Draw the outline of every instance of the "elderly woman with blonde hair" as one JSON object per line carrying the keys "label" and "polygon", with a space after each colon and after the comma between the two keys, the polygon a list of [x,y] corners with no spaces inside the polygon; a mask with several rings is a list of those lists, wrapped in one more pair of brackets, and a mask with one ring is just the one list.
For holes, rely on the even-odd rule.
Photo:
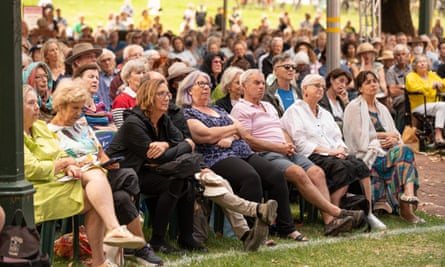
{"label": "elderly woman with blonde hair", "polygon": [[[68,217],[80,213],[85,213],[85,224],[89,241],[92,251],[92,266],[116,266],[105,260],[103,248],[104,243],[109,245],[134,248],[144,245],[144,239],[136,237],[127,230],[126,226],[120,226],[115,214],[111,190],[106,177],[102,169],[95,167],[86,167],[80,168],[78,161],[63,150],[45,122],[38,120],[39,110],[37,96],[32,86],[24,85],[23,90],[23,117],[24,139],[24,166],[25,178],[32,183],[36,189],[34,199],[35,221],[40,222]],[[57,120],[61,122],[60,118],[70,118],[70,121],[75,122],[88,95],[87,90],[82,90],[71,81],[62,81],[57,95],[63,96],[63,101],[56,97],[54,102],[54,106],[58,112]],[[65,127],[72,134],[74,127]]]}
{"label": "elderly woman with blonde hair", "polygon": [[220,85],[220,89],[223,94],[227,94],[224,97],[216,101],[216,105],[222,108],[227,112],[230,113],[234,105],[239,102],[243,93],[243,90],[240,84],[240,75],[245,71],[240,68],[232,66],[226,69],[223,74],[221,78]]}
{"label": "elderly woman with blonde hair", "polygon": [[111,110],[116,127],[118,128],[122,125],[124,120],[123,115],[124,110],[133,108],[136,104],[136,94],[141,82],[142,78],[148,70],[147,63],[146,59],[135,59],[127,62],[124,66],[120,74],[125,86],[118,96],[114,99]]}

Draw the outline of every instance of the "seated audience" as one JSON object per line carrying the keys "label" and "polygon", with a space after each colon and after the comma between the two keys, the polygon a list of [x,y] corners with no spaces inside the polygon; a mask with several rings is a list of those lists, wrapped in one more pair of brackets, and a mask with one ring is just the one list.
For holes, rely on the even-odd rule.
{"label": "seated audience", "polygon": [[[105,154],[91,127],[78,122],[82,111],[79,107],[84,107],[90,96],[84,83],[80,80],[75,80],[67,79],[61,81],[54,96],[54,107],[57,113],[49,125],[48,128],[57,135],[60,147],[68,154],[73,157],[82,165],[86,168],[108,161],[109,157]],[[107,167],[103,167],[104,172],[100,172],[95,175],[101,175],[105,173],[111,186],[117,217],[120,223],[125,223],[130,231],[137,236],[144,238],[140,222],[138,209],[134,202],[139,193],[138,178],[132,169],[119,168],[119,164],[115,163]],[[161,263],[161,259],[155,255],[149,244],[146,244],[144,239],[144,244],[139,245],[134,252],[135,256],[156,264]],[[106,173],[104,169],[108,169]]]}
{"label": "seated audience", "polygon": [[[445,91],[444,80],[435,73],[431,71],[429,61],[425,55],[419,55],[414,58],[414,60],[412,64],[413,72],[407,74],[406,79],[406,90],[409,92],[420,92],[426,96],[426,111],[427,115],[435,116],[435,141],[437,145],[445,145],[445,140],[443,137],[443,131],[445,124],[445,101],[437,101],[440,93]],[[411,112],[425,113],[424,104],[424,99],[423,95],[416,95],[410,94],[409,97]]]}
{"label": "seated audience", "polygon": [[114,122],[118,129],[123,123],[124,119],[123,114],[124,110],[133,108],[136,104],[136,94],[138,89],[140,85],[140,81],[146,72],[146,68],[143,60],[138,59],[132,60],[126,63],[120,74],[125,85],[125,87],[121,93],[114,99],[111,112],[112,113]]}
{"label": "seated audience", "polygon": [[325,109],[331,113],[338,125],[342,128],[343,115],[345,107],[349,102],[348,93],[348,86],[352,80],[352,78],[349,73],[344,70],[340,68],[336,68],[329,73],[326,78],[326,89],[321,100],[320,100],[318,104]]}
{"label": "seated audience", "polygon": [[39,119],[49,122],[55,114],[52,107],[52,101],[53,83],[52,74],[49,68],[45,63],[41,62],[35,62],[28,65],[23,71],[23,83],[31,85],[36,91],[38,96],[38,102],[40,109]]}
{"label": "seated audience", "polygon": [[210,77],[202,72],[196,71],[189,74],[181,84],[178,92],[177,105],[182,108],[194,141],[196,145],[196,151],[202,154],[204,162],[217,174],[228,180],[234,191],[238,196],[251,201],[260,202],[263,196],[263,189],[268,191],[268,198],[278,201],[277,220],[277,234],[282,237],[298,241],[308,241],[306,237],[296,230],[291,217],[287,185],[281,172],[272,164],[252,151],[246,142],[240,139],[243,135],[243,130],[241,124],[222,109],[209,105],[210,95]]}
{"label": "seated audience", "polygon": [[[332,115],[317,104],[322,98],[325,85],[325,81],[322,76],[315,74],[309,74],[302,82],[303,100],[297,100],[285,113],[281,119],[282,126],[289,134],[296,147],[296,151],[307,157],[313,162],[322,168],[326,174],[328,186],[333,200],[332,192],[342,185],[348,186],[357,181],[359,181],[366,197],[369,203],[369,207],[372,207],[370,170],[363,161],[352,155],[348,155],[346,146],[343,141],[342,134]],[[372,209],[369,208],[368,221],[373,229],[385,230],[386,226],[372,214]],[[342,81],[345,85],[350,82]],[[344,97],[347,97],[346,92],[344,92]],[[338,186],[333,186],[334,182]],[[342,194],[347,193],[343,190]]]}
{"label": "seated audience", "polygon": [[[281,128],[280,121],[276,111],[270,103],[261,100],[264,94],[265,87],[264,82],[264,77],[261,71],[257,69],[251,69],[243,73],[240,78],[241,85],[244,89],[244,99],[234,106],[231,113],[235,118],[239,120],[246,132],[243,137],[253,150],[259,153],[259,155],[268,160],[281,171],[282,175],[286,177],[287,181],[295,185],[304,198],[322,210],[322,214],[325,225],[325,235],[336,235],[341,232],[349,231],[352,229],[353,219],[357,219],[364,216],[363,212],[350,214],[338,208],[341,197],[347,188],[344,183],[331,182],[331,188],[338,192],[330,196],[323,171],[304,156],[300,154],[296,154],[296,148],[292,143],[287,134]],[[355,218],[348,217],[354,214]],[[332,203],[329,202],[332,197]]]}
{"label": "seated audience", "polygon": [[[103,244],[132,248],[136,248],[145,244],[144,239],[135,236],[127,230],[126,226],[120,226],[115,214],[111,189],[101,168],[92,167],[87,169],[81,169],[75,158],[71,157],[60,148],[57,140],[48,128],[45,122],[38,120],[39,110],[37,95],[32,87],[24,84],[23,91],[23,101],[24,155],[24,164],[25,178],[33,184],[36,190],[34,197],[34,214],[36,223],[64,218],[81,213],[85,213],[85,225],[92,252],[92,266],[116,266],[105,260]],[[57,180],[67,175],[71,180],[61,182]],[[79,113],[83,103],[78,103]]]}
{"label": "seated audience", "polygon": [[181,178],[157,172],[157,169],[160,165],[174,160],[181,155],[192,152],[194,147],[193,141],[188,138],[184,138],[182,134],[164,114],[168,109],[171,94],[163,80],[150,80],[143,83],[136,94],[137,106],[130,110],[125,111],[126,118],[106,152],[111,156],[125,156],[124,160],[120,162],[121,167],[132,168],[138,173],[141,192],[146,195],[157,196],[156,204],[153,215],[151,244],[155,251],[166,253],[180,254],[184,253],[166,242],[165,236],[169,220],[176,206],[180,223],[179,230],[178,244],[185,249],[206,252],[207,248],[195,240],[192,236],[193,229],[194,191],[186,177]]}
{"label": "seated audience", "polygon": [[79,78],[83,80],[88,91],[90,95],[85,104],[83,108],[83,116],[86,120],[87,124],[94,129],[103,130],[116,130],[118,129],[114,126],[111,113],[106,111],[104,102],[100,99],[98,95],[99,73],[99,67],[95,64],[87,64],[77,68],[73,75],[73,78]]}
{"label": "seated audience", "polygon": [[227,113],[231,112],[233,106],[240,100],[243,93],[239,80],[240,75],[245,71],[237,67],[228,67],[224,72],[221,78],[220,89],[223,94],[227,94],[222,98],[217,100],[215,104],[226,111]]}
{"label": "seated audience", "polygon": [[411,223],[424,223],[425,221],[414,214],[413,210],[413,206],[417,205],[419,201],[416,196],[419,185],[419,179],[415,164],[414,153],[410,147],[403,144],[399,133],[396,128],[390,113],[387,108],[376,99],[379,89],[378,76],[372,71],[364,71],[359,73],[355,81],[360,94],[358,97],[349,103],[345,110],[343,132],[346,145],[350,154],[362,159],[375,174],[374,180],[373,201],[379,201],[385,194],[385,188],[390,189],[386,193],[397,199],[400,205],[400,216],[405,220]]}

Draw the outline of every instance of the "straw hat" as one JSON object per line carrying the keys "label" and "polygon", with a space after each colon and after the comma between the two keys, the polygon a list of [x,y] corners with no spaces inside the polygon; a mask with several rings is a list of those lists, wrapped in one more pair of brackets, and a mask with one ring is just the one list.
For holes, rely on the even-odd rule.
{"label": "straw hat", "polygon": [[168,75],[167,80],[170,80],[185,74],[188,74],[195,70],[194,68],[190,67],[188,67],[185,63],[181,62],[174,62],[168,69]]}
{"label": "straw hat", "polygon": [[357,51],[357,55],[361,54],[362,53],[369,52],[373,52],[375,55],[377,52],[373,46],[373,45],[368,42],[363,42],[365,43],[362,43],[358,46]]}
{"label": "straw hat", "polygon": [[393,60],[394,58],[393,51],[389,50],[385,50],[382,52],[382,56],[377,58],[379,60]]}
{"label": "straw hat", "polygon": [[65,63],[68,64],[73,64],[76,59],[85,54],[88,53],[92,52],[96,54],[96,57],[99,57],[102,53],[102,49],[100,48],[94,48],[92,44],[90,43],[77,43],[79,44],[75,44],[72,50],[72,55],[65,60]]}
{"label": "straw hat", "polygon": [[382,41],[380,37],[376,37],[372,39],[372,44],[380,43],[381,45]]}

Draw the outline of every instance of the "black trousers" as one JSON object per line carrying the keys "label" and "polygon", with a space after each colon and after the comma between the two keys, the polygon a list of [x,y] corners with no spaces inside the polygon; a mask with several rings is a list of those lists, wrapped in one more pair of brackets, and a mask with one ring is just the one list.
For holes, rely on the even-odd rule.
{"label": "black trousers", "polygon": [[167,177],[154,172],[142,170],[139,175],[140,181],[141,193],[146,195],[155,196],[156,200],[152,223],[152,237],[149,244],[156,245],[161,245],[165,243],[165,235],[168,224],[175,207],[178,209],[179,229],[179,239],[186,242],[192,239],[193,228],[194,196],[194,191],[189,180],[187,179],[175,179],[172,177]]}

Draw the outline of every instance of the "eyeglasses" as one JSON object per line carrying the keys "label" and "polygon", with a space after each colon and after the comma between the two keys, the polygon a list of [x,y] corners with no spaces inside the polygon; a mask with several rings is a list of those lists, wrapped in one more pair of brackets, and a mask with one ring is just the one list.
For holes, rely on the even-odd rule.
{"label": "eyeglasses", "polygon": [[199,81],[195,83],[197,85],[201,88],[205,88],[203,87],[208,86],[210,89],[212,86],[212,84],[208,82]]}
{"label": "eyeglasses", "polygon": [[165,92],[160,92],[156,93],[156,96],[162,99],[163,99],[167,98],[172,99],[172,94],[169,92],[167,92],[163,91]]}
{"label": "eyeglasses", "polygon": [[39,75],[35,75],[35,79],[44,79],[48,80],[49,76],[46,74],[41,74]]}
{"label": "eyeglasses", "polygon": [[288,64],[283,64],[285,65],[280,65],[276,67],[282,67],[286,70],[292,70],[290,69],[295,70],[298,68],[294,65]]}
{"label": "eyeglasses", "polygon": [[313,84],[308,84],[308,86],[313,86],[319,89],[325,89],[325,85],[324,85],[320,83],[315,83]]}

